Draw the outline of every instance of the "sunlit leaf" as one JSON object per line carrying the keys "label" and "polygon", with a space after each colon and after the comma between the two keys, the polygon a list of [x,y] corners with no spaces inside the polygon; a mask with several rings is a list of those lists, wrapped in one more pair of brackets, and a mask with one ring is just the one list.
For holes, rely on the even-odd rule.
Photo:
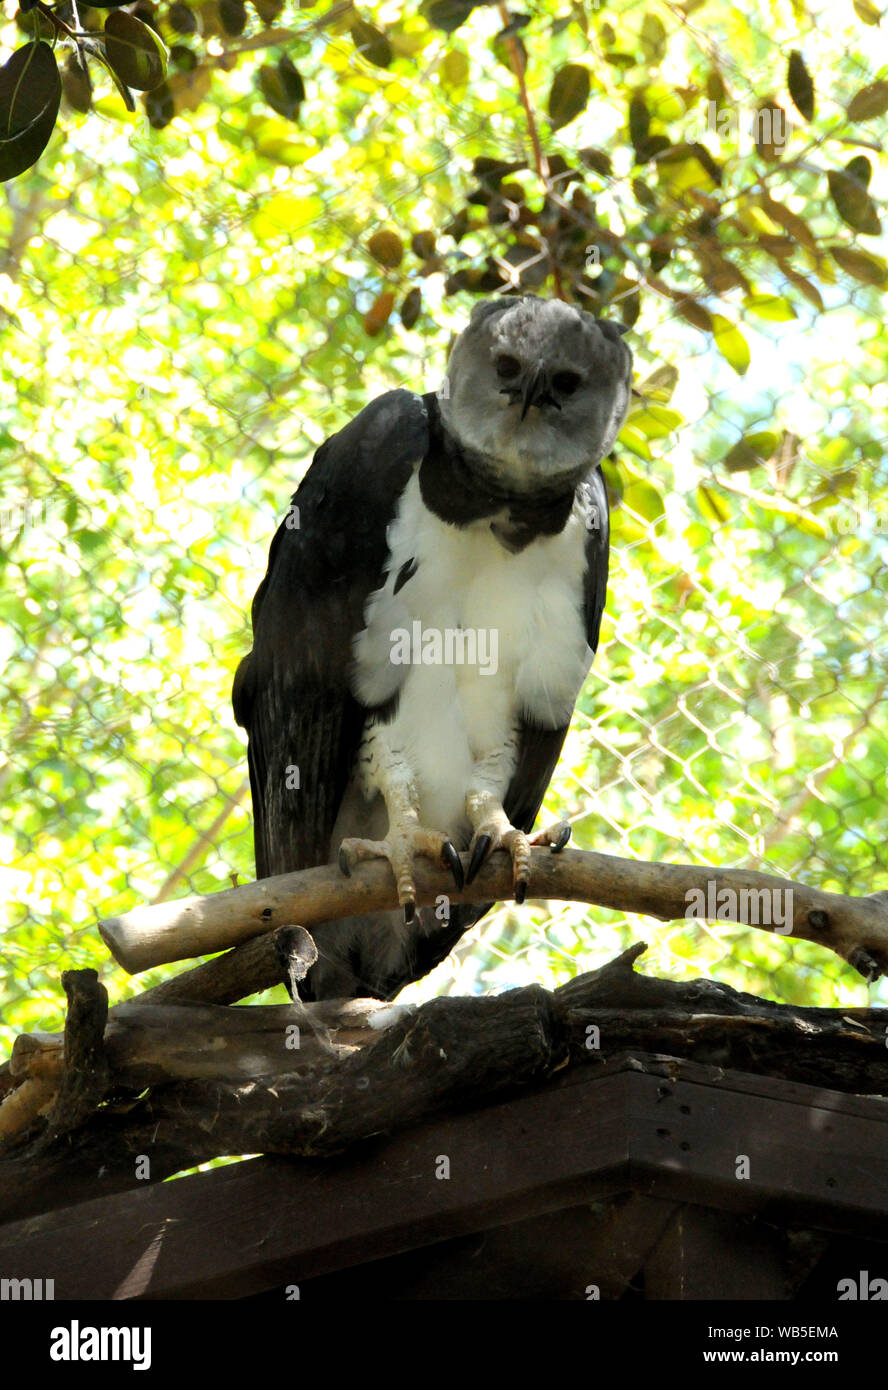
{"label": "sunlit leaf", "polygon": [[768,294],[753,294],[745,300],[746,307],[753,313],[766,320],[775,321],[790,321],[798,316],[786,297]]}
{"label": "sunlit leaf", "polygon": [[760,431],[748,433],[730,449],[724,460],[725,467],[731,472],[746,471],[764,464],[775,452],[779,443],[779,436],[773,431]]}
{"label": "sunlit leaf", "polygon": [[443,56],[439,64],[438,69],[442,84],[448,89],[457,90],[464,88],[467,84],[470,70],[469,60],[467,54],[459,48],[451,48]]}
{"label": "sunlit leaf", "polygon": [[641,397],[645,399],[654,399],[661,403],[670,400],[679,378],[679,373],[677,367],[670,363],[662,363],[638,384],[638,390]]}
{"label": "sunlit leaf", "polygon": [[701,512],[710,519],[721,525],[726,524],[730,519],[730,512],[725,504],[712,489],[704,484],[699,484],[697,490],[697,497]]}
{"label": "sunlit leaf", "polygon": [[623,492],[623,506],[647,523],[654,524],[665,516],[665,506],[661,493],[649,482],[634,478],[625,485]]}
{"label": "sunlit leaf", "polygon": [[265,200],[251,220],[253,232],[260,242],[302,231],[318,219],[324,213],[324,205],[321,199],[315,196],[299,197],[293,194],[279,193]]}
{"label": "sunlit leaf", "polygon": [[750,349],[739,328],[721,315],[713,315],[713,329],[715,345],[720,353],[739,375],[743,375],[748,369],[750,362]]}
{"label": "sunlit leaf", "polygon": [[875,26],[879,24],[882,17],[882,11],[870,0],[853,0],[853,7],[856,13],[863,23],[871,26]]}
{"label": "sunlit leaf", "polygon": [[639,430],[649,439],[659,438],[667,436],[684,424],[684,416],[679,412],[654,403],[650,403],[630,413],[629,420],[634,429]]}

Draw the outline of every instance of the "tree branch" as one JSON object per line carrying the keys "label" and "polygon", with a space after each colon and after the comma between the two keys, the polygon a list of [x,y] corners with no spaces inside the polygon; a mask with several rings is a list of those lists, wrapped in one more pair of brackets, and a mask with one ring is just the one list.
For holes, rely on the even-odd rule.
{"label": "tree branch", "polygon": [[[787,879],[750,870],[636,861],[591,852],[532,850],[529,898],[573,900],[650,916],[665,922],[689,919],[736,923],[810,941],[833,950],[868,979],[888,970],[888,891],[860,897],[827,892]],[[348,879],[333,865],[268,878],[214,894],[137,908],[99,923],[99,931],[115,959],[131,974],[168,962],[220,952],[279,926],[297,923],[309,929],[319,923],[397,907],[397,897],[389,866],[381,861],[360,864]],[[473,883],[456,893],[449,872],[418,858],[415,867],[417,906],[491,902],[512,897],[512,867],[507,853],[493,853]]]}

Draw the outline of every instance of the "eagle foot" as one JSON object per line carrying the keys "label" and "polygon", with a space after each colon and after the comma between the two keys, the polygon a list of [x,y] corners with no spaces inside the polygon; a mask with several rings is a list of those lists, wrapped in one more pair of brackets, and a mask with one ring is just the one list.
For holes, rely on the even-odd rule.
{"label": "eagle foot", "polygon": [[350,876],[353,866],[362,860],[385,858],[390,863],[395,877],[399,903],[404,911],[405,924],[410,924],[414,920],[416,892],[413,877],[413,859],[418,854],[439,861],[450,869],[458,892],[464,885],[464,875],[459,855],[447,834],[413,825],[391,828],[386,839],[379,841],[349,837],[341,842],[338,859],[340,870],[346,876]]}
{"label": "eagle foot", "polygon": [[530,874],[530,851],[533,846],[550,845],[553,853],[562,850],[570,838],[571,828],[567,822],[561,821],[530,836],[505,822],[504,816],[495,815],[477,827],[469,847],[470,861],[466,881],[472,883],[482,865],[494,850],[502,848],[509,852],[513,862],[513,894],[515,902],[520,905],[525,902]]}

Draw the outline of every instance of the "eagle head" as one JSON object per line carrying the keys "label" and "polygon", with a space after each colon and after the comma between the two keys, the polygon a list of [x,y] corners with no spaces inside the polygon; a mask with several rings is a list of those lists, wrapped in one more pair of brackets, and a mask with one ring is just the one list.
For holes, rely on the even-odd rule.
{"label": "eagle head", "polygon": [[562,301],[523,296],[484,301],[475,306],[469,324],[454,345],[438,398],[444,424],[464,449],[483,456],[486,466],[523,490],[581,478],[609,452],[628,411],[633,356],[623,340],[621,328]]}

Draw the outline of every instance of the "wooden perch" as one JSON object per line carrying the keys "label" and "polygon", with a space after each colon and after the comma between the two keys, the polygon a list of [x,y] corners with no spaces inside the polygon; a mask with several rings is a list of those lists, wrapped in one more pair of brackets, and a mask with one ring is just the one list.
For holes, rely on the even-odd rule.
{"label": "wooden perch", "polygon": [[[584,851],[566,850],[556,855],[539,847],[533,850],[529,897],[577,901],[671,921],[691,916],[710,921],[734,922],[814,942],[835,951],[869,980],[888,970],[888,892],[857,897],[827,892],[784,878],[741,869],[650,863]],[[317,923],[398,906],[395,888],[388,863],[361,863],[347,879],[335,865],[272,877],[214,894],[136,908],[126,914],[99,922],[100,931],[114,958],[131,974],[165,963],[226,950],[281,925],[296,922],[310,930]],[[443,898],[452,903],[488,902],[512,897],[511,863],[504,851],[493,854],[472,885],[457,894],[449,872],[419,858],[415,864],[417,906],[434,904]],[[759,920],[765,911],[775,925]]]}

